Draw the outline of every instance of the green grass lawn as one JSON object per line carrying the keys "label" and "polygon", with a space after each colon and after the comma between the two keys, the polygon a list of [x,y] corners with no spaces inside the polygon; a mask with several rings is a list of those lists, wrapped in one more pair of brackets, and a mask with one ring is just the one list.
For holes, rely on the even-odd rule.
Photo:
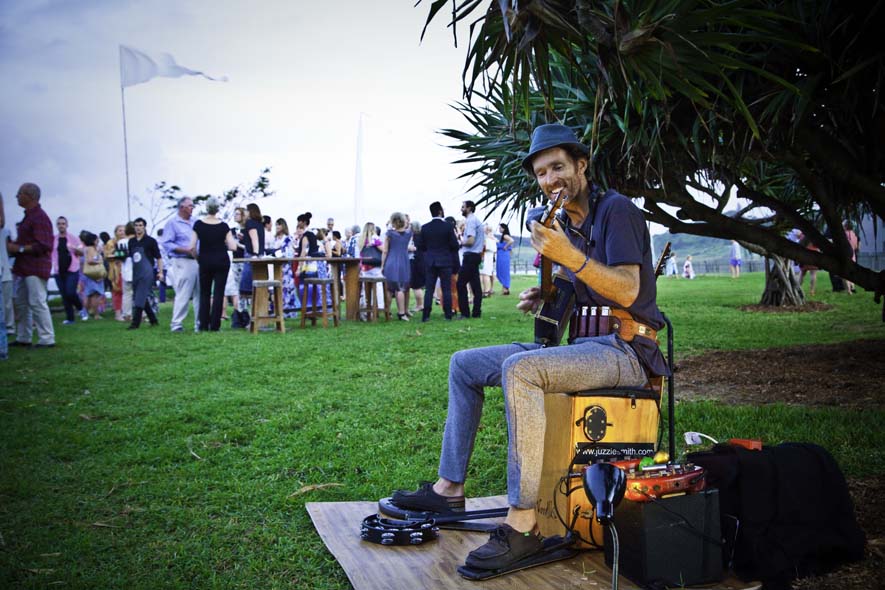
{"label": "green grass lawn", "polygon": [[[431,322],[345,323],[338,329],[298,329],[293,321],[287,334],[231,332],[170,334],[168,305],[161,310],[161,328],[132,332],[110,319],[62,326],[56,316],[57,349],[14,350],[0,368],[0,587],[135,588],[348,588],[348,581],[315,532],[303,505],[309,501],[377,500],[395,489],[434,477],[446,407],[448,357],[458,349],[532,338],[532,321],[514,311],[516,296],[486,299],[481,321],[443,322],[438,307]],[[817,299],[835,305],[829,312],[794,314],[748,314],[737,307],[759,301],[763,278],[757,273],[734,281],[725,277],[659,281],[659,302],[674,324],[677,359],[712,349],[760,348],[885,337],[885,327],[869,294],[850,296],[821,291]],[[692,429],[720,437],[759,436],[771,444],[786,440],[815,442],[830,449],[850,476],[885,472],[883,412],[784,406],[734,407],[705,401],[677,405],[677,432]],[[470,471],[469,494],[504,494],[506,441],[501,395],[491,390]],[[533,281],[521,276],[513,287],[516,292]],[[301,492],[303,487],[337,485]]]}

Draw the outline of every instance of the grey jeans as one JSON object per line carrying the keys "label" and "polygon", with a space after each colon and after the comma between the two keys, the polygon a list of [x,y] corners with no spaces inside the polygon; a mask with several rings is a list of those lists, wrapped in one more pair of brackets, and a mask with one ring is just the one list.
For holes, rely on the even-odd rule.
{"label": "grey jeans", "polygon": [[18,283],[15,290],[14,304],[17,336],[16,341],[31,344],[33,333],[35,326],[38,338],[38,344],[55,344],[55,335],[47,299],[47,280],[36,276],[17,277]]}
{"label": "grey jeans", "polygon": [[535,344],[511,344],[459,351],[451,357],[449,373],[449,401],[438,475],[459,484],[464,482],[482,412],[485,386],[499,386],[503,388],[509,439],[507,467],[508,501],[511,506],[528,509],[535,507],[541,475],[546,424],[543,397],[545,393],[565,393],[619,386],[632,387],[646,385],[647,378],[632,348],[615,335],[601,337],[583,338],[568,346],[541,348]]}
{"label": "grey jeans", "polygon": [[175,284],[175,295],[173,303],[173,313],[170,326],[172,330],[180,329],[188,312],[189,301],[193,300],[195,330],[199,329],[199,295],[198,264],[196,260],[183,258],[172,258]]}

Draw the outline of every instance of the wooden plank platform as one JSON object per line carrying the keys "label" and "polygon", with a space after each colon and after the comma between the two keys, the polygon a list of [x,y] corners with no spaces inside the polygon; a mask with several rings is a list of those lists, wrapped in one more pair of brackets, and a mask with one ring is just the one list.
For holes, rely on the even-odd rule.
{"label": "wooden plank platform", "polygon": [[[322,540],[344,570],[355,590],[412,590],[420,588],[432,588],[437,590],[471,589],[478,590],[563,590],[571,588],[590,588],[602,590],[611,588],[611,570],[605,565],[602,551],[584,551],[574,558],[479,582],[466,580],[457,573],[456,568],[464,563],[467,554],[488,539],[488,533],[442,530],[438,540],[419,546],[384,546],[362,541],[359,532],[361,522],[367,516],[377,512],[377,502],[343,502],[329,503],[313,502],[306,504],[306,508]],[[505,496],[468,499],[467,510],[499,507],[507,504]],[[714,586],[694,587],[728,590],[758,590],[759,584],[744,584],[732,577]],[[639,586],[620,576],[619,585],[622,590],[637,590]]]}

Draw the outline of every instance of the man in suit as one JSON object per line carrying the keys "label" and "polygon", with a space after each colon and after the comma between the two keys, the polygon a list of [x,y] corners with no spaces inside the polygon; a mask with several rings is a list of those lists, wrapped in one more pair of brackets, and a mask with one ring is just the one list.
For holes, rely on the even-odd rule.
{"label": "man in suit", "polygon": [[458,242],[452,226],[444,220],[444,213],[442,205],[438,202],[430,204],[430,212],[433,218],[430,222],[423,225],[421,232],[416,241],[416,247],[425,253],[426,277],[422,322],[429,321],[433,300],[433,294],[437,278],[440,280],[442,292],[442,302],[445,319],[450,321],[453,317],[451,284],[452,268],[452,253],[458,251]]}

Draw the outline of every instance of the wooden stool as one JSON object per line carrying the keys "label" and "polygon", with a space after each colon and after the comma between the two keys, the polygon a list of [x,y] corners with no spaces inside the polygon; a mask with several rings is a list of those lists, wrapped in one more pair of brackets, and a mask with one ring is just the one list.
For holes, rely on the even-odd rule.
{"label": "wooden stool", "polygon": [[[304,286],[304,301],[302,301],[301,320],[301,328],[306,327],[306,320],[310,317],[312,325],[316,325],[316,319],[321,317],[323,328],[328,327],[328,318],[332,317],[334,326],[338,328],[339,320],[339,307],[338,303],[333,296],[333,278],[323,278],[311,277],[302,279],[302,283]],[[314,286],[318,287],[314,291],[313,304],[309,309],[305,303],[311,290]],[[331,300],[331,307],[327,307],[327,298]],[[319,311],[317,311],[317,299],[320,299]]]}
{"label": "wooden stool", "polygon": [[569,393],[545,394],[544,401],[547,427],[545,433],[543,464],[536,512],[541,535],[565,535],[566,531],[558,517],[557,512],[569,523],[577,507],[581,515],[574,526],[581,536],[580,549],[603,545],[603,529],[593,516],[592,507],[581,485],[576,483],[577,489],[566,497],[553,491],[559,489],[560,479],[570,471],[578,472],[583,465],[618,458],[623,453],[639,458],[647,456],[652,457],[656,451],[661,417],[660,404],[663,382],[660,378],[654,378],[651,388],[610,388]]}
{"label": "wooden stool", "polygon": [[366,314],[367,321],[374,322],[378,320],[379,314],[379,309],[377,297],[377,285],[381,283],[384,294],[384,304],[383,313],[386,321],[390,321],[390,314],[389,310],[390,302],[390,297],[388,292],[384,286],[385,279],[382,277],[361,277],[360,282],[365,298],[365,305],[361,306],[359,311]]}
{"label": "wooden stool", "polygon": [[[268,323],[275,324],[276,331],[285,332],[283,308],[282,282],[273,280],[254,280],[252,295],[252,319],[250,332],[257,333],[261,324]],[[269,313],[269,290],[273,288],[273,301],[274,313]]]}

